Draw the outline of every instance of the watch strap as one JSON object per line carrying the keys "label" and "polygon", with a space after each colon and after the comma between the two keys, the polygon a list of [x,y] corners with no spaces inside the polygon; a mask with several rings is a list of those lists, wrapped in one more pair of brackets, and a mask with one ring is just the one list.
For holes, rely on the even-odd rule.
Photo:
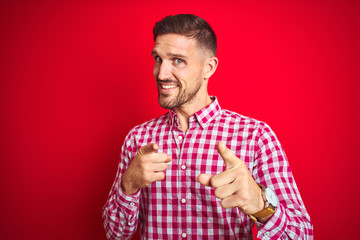
{"label": "watch strap", "polygon": [[264,217],[271,215],[275,213],[275,209],[270,205],[269,207],[262,210],[252,215],[249,215],[250,218],[255,221],[259,221],[256,219]]}

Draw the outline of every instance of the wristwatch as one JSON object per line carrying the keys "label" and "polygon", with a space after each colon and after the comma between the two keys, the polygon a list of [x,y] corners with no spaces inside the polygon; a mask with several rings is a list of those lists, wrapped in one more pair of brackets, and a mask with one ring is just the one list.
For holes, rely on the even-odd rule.
{"label": "wristwatch", "polygon": [[261,184],[258,184],[261,189],[262,193],[262,197],[264,201],[265,206],[264,209],[254,214],[248,216],[253,220],[258,222],[258,218],[266,217],[270,215],[274,214],[279,202],[277,197],[275,193],[272,189]]}

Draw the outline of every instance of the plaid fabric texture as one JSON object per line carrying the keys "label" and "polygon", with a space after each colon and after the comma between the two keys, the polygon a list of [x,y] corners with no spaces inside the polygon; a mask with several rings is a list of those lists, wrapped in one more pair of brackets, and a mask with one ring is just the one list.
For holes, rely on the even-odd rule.
{"label": "plaid fabric texture", "polygon": [[[103,209],[103,220],[106,233],[109,239],[129,239],[139,225],[142,239],[252,239],[252,228],[255,223],[237,208],[225,209],[221,207],[220,200],[215,197],[213,188],[204,186],[197,182],[197,178],[201,172],[214,175],[225,170],[225,163],[217,151],[216,146],[219,141],[224,142],[247,166],[256,182],[274,189],[279,199],[280,204],[275,213],[265,225],[257,223],[258,231],[258,237],[262,239],[313,239],[312,223],[303,203],[284,152],[273,131],[264,123],[227,110],[221,109],[217,99],[213,96],[213,103],[198,112],[189,119],[189,130],[185,133],[180,130],[178,118],[174,111],[170,110],[167,114],[135,127],[130,131],[125,140],[121,153],[118,171],[107,202]],[[154,182],[147,187],[130,196],[121,191],[121,177],[139,148],[153,141],[159,145],[159,151],[172,156],[172,162],[168,163],[168,168],[165,172],[166,178],[162,181]]]}

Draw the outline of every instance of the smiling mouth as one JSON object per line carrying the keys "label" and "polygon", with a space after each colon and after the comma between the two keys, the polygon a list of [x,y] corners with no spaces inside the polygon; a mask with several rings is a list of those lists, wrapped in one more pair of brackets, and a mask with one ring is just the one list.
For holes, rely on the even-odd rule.
{"label": "smiling mouth", "polygon": [[177,87],[177,85],[168,85],[160,84],[160,87],[163,89],[172,89]]}
{"label": "smiling mouth", "polygon": [[164,93],[168,93],[172,92],[179,87],[178,83],[172,80],[161,80],[157,79],[157,83],[160,91]]}

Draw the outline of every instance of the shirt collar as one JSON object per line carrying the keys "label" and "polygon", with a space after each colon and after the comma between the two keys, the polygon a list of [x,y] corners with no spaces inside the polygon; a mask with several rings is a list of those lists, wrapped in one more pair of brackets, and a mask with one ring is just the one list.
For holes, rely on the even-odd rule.
{"label": "shirt collar", "polygon": [[[214,96],[210,96],[211,100],[212,98],[212,103],[204,108],[200,110],[193,115],[202,128],[203,128],[207,127],[210,122],[218,115],[221,109],[220,105],[217,98]],[[169,109],[169,121],[170,127],[180,126],[179,125],[179,120],[177,115],[173,109]]]}

